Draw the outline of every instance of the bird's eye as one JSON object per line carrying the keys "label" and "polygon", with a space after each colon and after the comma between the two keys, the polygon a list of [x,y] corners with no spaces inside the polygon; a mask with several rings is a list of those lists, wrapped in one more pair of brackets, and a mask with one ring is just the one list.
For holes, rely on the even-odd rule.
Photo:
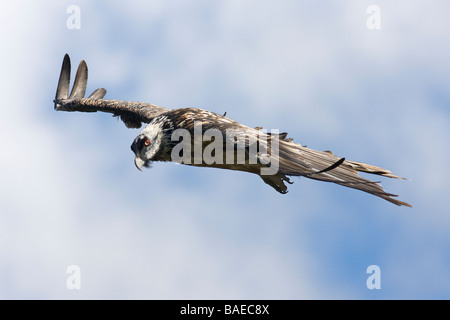
{"label": "bird's eye", "polygon": [[150,140],[148,139],[146,139],[144,143],[145,146],[149,146],[150,144]]}

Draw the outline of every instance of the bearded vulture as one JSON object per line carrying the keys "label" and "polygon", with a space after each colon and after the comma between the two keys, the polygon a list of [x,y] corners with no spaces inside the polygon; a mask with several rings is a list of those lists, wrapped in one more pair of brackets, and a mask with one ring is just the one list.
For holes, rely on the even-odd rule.
{"label": "bearded vulture", "polygon": [[131,148],[135,155],[135,165],[140,170],[154,161],[169,161],[203,167],[210,167],[242,171],[257,174],[269,185],[282,194],[288,193],[286,183],[292,183],[288,176],[302,176],[312,179],[330,182],[367,192],[397,205],[412,207],[407,203],[393,198],[397,195],[387,193],[378,182],[365,179],[358,175],[359,171],[391,178],[404,179],[382,168],[337,157],[330,151],[317,151],[293,142],[285,132],[268,132],[259,127],[251,128],[230,119],[224,115],[220,115],[206,110],[194,108],[168,109],[148,103],[103,99],[106,93],[104,88],[97,89],[88,97],[84,98],[87,85],[88,70],[84,59],[79,65],[72,90],[69,95],[71,65],[69,55],[64,57],[54,102],[54,109],[58,111],[107,112],[121,119],[128,128],[140,128],[143,122],[147,125],[132,143]]}

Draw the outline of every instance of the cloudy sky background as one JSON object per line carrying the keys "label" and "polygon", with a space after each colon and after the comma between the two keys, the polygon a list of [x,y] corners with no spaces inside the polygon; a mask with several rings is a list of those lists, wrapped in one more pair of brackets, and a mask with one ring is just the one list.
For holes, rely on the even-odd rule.
{"label": "cloudy sky background", "polygon": [[[206,1],[74,1],[3,1],[0,5],[0,89],[0,147],[0,299],[311,299],[450,299],[450,214],[448,207],[450,168],[450,48],[449,1],[438,1]],[[73,70],[83,58],[89,66],[88,93],[101,86],[108,90],[106,98],[148,102],[167,107],[201,107],[220,113],[247,125],[287,131],[296,141],[314,149],[328,150],[348,159],[376,164],[410,179],[406,181],[381,180],[384,187],[415,207],[398,207],[377,197],[331,184],[296,177],[288,195],[281,195],[250,174],[159,163],[142,173],[135,169],[130,144],[140,130],[131,130],[109,115],[54,112],[52,103],[64,53],[71,55]],[[381,270],[381,290],[368,290],[366,267],[377,264]],[[381,9],[381,30],[367,29],[367,6],[376,4]],[[81,11],[81,30],[69,30],[66,25],[68,6],[77,5]],[[78,265],[81,271],[81,290],[67,289],[67,266]]]}

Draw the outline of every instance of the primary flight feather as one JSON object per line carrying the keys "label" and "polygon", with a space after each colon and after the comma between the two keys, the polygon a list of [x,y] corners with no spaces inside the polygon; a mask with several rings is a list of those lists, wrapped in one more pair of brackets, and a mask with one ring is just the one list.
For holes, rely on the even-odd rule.
{"label": "primary flight feather", "polygon": [[378,183],[361,177],[357,172],[364,172],[391,178],[404,179],[383,168],[337,157],[331,151],[318,151],[307,148],[286,138],[287,133],[269,133],[259,128],[250,128],[226,117],[206,110],[194,108],[183,108],[171,110],[148,103],[103,99],[107,91],[102,88],[95,90],[88,98],[84,98],[87,85],[88,71],[84,59],[79,65],[72,90],[69,96],[71,66],[69,57],[66,53],[63,62],[53,107],[58,111],[100,112],[108,112],[120,118],[128,128],[140,128],[143,122],[147,125],[132,143],[131,148],[135,155],[135,165],[140,170],[154,161],[171,161],[195,166],[210,167],[248,172],[259,175],[266,183],[282,194],[287,192],[286,183],[292,184],[288,176],[302,176],[312,179],[331,182],[347,187],[367,192],[397,205],[412,207],[408,203],[395,199],[396,195],[388,193]]}

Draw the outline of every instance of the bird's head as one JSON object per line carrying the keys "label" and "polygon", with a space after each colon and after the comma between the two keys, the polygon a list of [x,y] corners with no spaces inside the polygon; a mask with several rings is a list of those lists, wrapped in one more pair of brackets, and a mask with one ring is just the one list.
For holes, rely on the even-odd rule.
{"label": "bird's head", "polygon": [[135,159],[134,161],[137,168],[142,171],[142,166],[149,167],[151,161],[156,160],[158,152],[160,151],[163,138],[163,132],[160,126],[149,125],[136,137],[131,146],[131,150],[135,153]]}

